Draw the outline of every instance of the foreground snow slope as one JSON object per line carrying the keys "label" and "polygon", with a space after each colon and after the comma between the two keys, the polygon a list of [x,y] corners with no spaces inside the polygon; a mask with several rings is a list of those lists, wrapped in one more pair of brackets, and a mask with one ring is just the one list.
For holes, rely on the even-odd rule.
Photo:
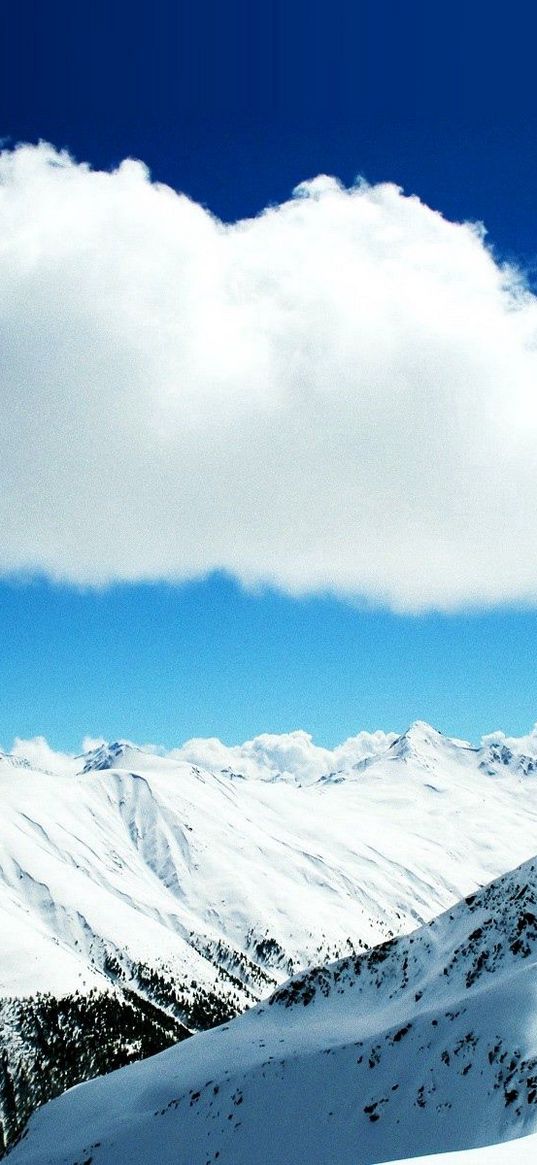
{"label": "foreground snow slope", "polygon": [[429,1153],[424,1157],[408,1157],[397,1162],[384,1162],[383,1165],[534,1165],[537,1161],[537,1134],[531,1134],[527,1137],[521,1137],[514,1141],[505,1141],[495,1145],[483,1145],[483,1149],[462,1149],[458,1152],[450,1153]]}
{"label": "foreground snow slope", "polygon": [[500,1143],[479,1148],[463,1150],[450,1153],[433,1154],[424,1156],[408,1158],[394,1162],[387,1162],[382,1165],[534,1165],[537,1160],[537,1134],[532,1134],[512,1141]]}
{"label": "foreground snow slope", "polygon": [[170,1165],[330,1165],[358,1165],[503,1141],[537,1130],[537,861],[531,861],[487,887],[412,934],[389,942],[367,953],[306,972],[280,987],[269,1001],[224,1026],[195,1037],[155,1057],[75,1088],[36,1113],[10,1159],[14,1165],[122,1165],[126,1163]]}

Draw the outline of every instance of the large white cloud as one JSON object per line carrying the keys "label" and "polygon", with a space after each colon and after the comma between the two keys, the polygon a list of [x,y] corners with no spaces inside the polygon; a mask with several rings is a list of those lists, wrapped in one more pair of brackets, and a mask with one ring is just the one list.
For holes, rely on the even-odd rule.
{"label": "large white cloud", "polygon": [[516,272],[498,265],[477,226],[452,223],[392,185],[346,189],[321,176],[255,219],[224,226],[202,207],[151,180],[141,164],[128,160],[112,173],[94,172],[47,145],[21,147],[0,157],[0,324],[2,428],[0,471],[0,571],[43,571],[53,577],[91,585],[115,580],[188,579],[222,568],[249,585],[268,582],[296,594],[325,590],[412,611],[537,598],[537,302]]}

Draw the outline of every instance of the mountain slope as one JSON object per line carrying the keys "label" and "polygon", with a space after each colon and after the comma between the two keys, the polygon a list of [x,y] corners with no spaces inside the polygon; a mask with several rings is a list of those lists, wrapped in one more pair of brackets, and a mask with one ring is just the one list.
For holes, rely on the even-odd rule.
{"label": "mountain slope", "polygon": [[[220,754],[223,770],[211,772],[176,756],[121,742],[100,746],[74,761],[63,775],[34,771],[19,758],[0,757],[0,1003],[3,1035],[0,1062],[0,1119],[10,1140],[34,1104],[69,1084],[225,1020],[266,996],[293,971],[317,961],[355,953],[414,926],[537,851],[537,784],[534,761],[512,742],[494,741],[479,749],[446,738],[420,722],[399,738],[374,739],[366,756],[361,749],[337,771],[325,771],[290,766],[299,744],[271,745],[271,765],[258,746],[250,749],[248,777],[230,770],[231,755]],[[84,1054],[80,1015],[99,999],[111,1021],[96,1053]],[[43,1057],[36,1025],[56,1024],[53,1043],[61,1066],[56,1077]],[[121,1040],[122,1017],[128,1017],[129,1036]],[[37,1018],[23,1030],[22,1012]],[[274,756],[288,767],[274,770]]]}
{"label": "mountain slope", "polygon": [[[141,962],[155,957],[173,962],[174,975],[214,979],[211,943],[229,947],[229,961],[242,955],[265,968],[272,980],[281,980],[294,968],[349,946],[369,945],[428,918],[466,892],[529,856],[537,847],[537,783],[529,759],[508,752],[509,764],[493,746],[480,750],[448,740],[424,725],[416,725],[382,752],[303,787],[283,778],[268,782],[201,770],[196,766],[120,744],[100,748],[79,761],[83,774],[63,776],[0,765],[3,812],[0,824],[0,908],[9,915],[13,956],[3,951],[0,986],[6,993],[80,988],[84,981],[95,987],[104,968],[103,948]],[[230,968],[254,996],[267,993],[271,982],[244,969]]]}
{"label": "mountain slope", "polygon": [[404,1161],[390,1162],[383,1163],[383,1165],[533,1165],[537,1159],[537,1134],[531,1134],[512,1141],[489,1145],[481,1148],[462,1150],[451,1153],[445,1153],[408,1158]]}
{"label": "mountain slope", "polygon": [[463,1149],[520,1136],[537,1128],[537,863],[531,860],[410,935],[390,941],[362,955],[310,970],[286,983],[266,1002],[228,1024],[193,1038],[157,1056],[68,1092],[33,1116],[23,1139],[12,1153],[13,1165],[71,1165],[82,1161],[100,1165],[144,1165],[156,1159],[163,1165],[273,1165],[291,1161],[295,1165],[359,1165],[445,1150]]}

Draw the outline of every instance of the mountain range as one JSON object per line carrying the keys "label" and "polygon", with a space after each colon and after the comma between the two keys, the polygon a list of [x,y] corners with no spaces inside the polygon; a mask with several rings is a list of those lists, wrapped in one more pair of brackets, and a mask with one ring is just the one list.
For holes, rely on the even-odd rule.
{"label": "mountain range", "polygon": [[[537,860],[532,860],[475,893],[421,928],[363,953],[308,970],[284,983],[266,1000],[238,1018],[136,1064],[71,1090],[36,1113],[12,1155],[13,1165],[144,1165],[153,1160],[162,1165],[259,1165],[288,1162],[298,1165],[360,1165],[507,1141],[537,1130]],[[512,1149],[519,1160],[518,1140]]]}
{"label": "mountain range", "polygon": [[[0,756],[3,813],[0,825],[0,1007],[2,1038],[0,1053],[0,1116],[5,1144],[15,1141],[32,1109],[72,1084],[147,1056],[253,1008],[303,968],[337,959],[358,960],[380,944],[410,932],[537,852],[537,749],[497,734],[476,747],[444,736],[420,721],[399,736],[376,734],[337,755],[338,767],[324,766],[322,750],[305,766],[302,733],[273,739],[270,761],[258,745],[241,752],[201,741],[188,760],[183,749],[170,753],[125,742],[100,743],[78,758],[59,759],[48,772],[20,754]],[[211,756],[212,769],[198,762]]]}

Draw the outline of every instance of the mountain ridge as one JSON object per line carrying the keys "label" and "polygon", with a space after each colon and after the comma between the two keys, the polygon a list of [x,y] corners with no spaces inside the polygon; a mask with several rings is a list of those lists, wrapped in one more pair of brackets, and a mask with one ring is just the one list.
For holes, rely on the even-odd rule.
{"label": "mountain ridge", "polygon": [[435,1151],[458,1150],[519,1137],[537,1129],[537,1003],[537,858],[487,885],[416,931],[362,953],[308,971],[287,981],[265,1002],[227,1024],[149,1059],[71,1091],[36,1114],[12,1155],[13,1165],[67,1165],[90,1158],[94,1165],[138,1164],[157,1159],[164,1165],[266,1165],[290,1159],[297,1165],[367,1165]]}
{"label": "mountain ridge", "polygon": [[[17,739],[17,753],[0,751],[0,761],[50,774],[63,771],[73,774],[110,769],[176,765],[184,761],[202,769],[244,779],[254,775],[263,780],[267,762],[272,776],[292,778],[301,784],[304,759],[315,758],[317,779],[326,779],[334,774],[349,773],[390,753],[394,756],[417,755],[438,747],[453,748],[490,757],[497,764],[511,764],[516,757],[526,762],[537,762],[537,724],[530,734],[518,738],[508,737],[500,730],[483,737],[478,745],[446,734],[419,719],[412,722],[403,733],[362,731],[331,750],[315,745],[309,733],[298,730],[277,735],[264,733],[240,745],[227,746],[216,738],[194,738],[178,748],[167,749],[160,745],[140,745],[123,737],[109,742],[101,740],[77,755],[55,753],[43,738],[25,742]],[[37,759],[24,755],[24,744],[34,753],[44,749],[50,764],[41,765]],[[343,762],[334,767],[334,757]],[[241,769],[240,757],[246,761]],[[308,774],[308,783],[314,778]],[[116,764],[125,759],[128,763]]]}
{"label": "mountain ridge", "polygon": [[[69,1014],[55,1037],[70,1083],[83,1078],[91,1068],[76,1034],[81,1001],[99,996],[105,1010],[117,1012],[117,1026],[111,1020],[110,1065],[130,1056],[132,1040],[121,1042],[118,1016],[133,1014],[140,1051],[207,1028],[254,1005],[300,968],[347,954],[351,956],[429,920],[459,898],[537,852],[537,786],[525,752],[508,738],[493,739],[476,750],[419,722],[399,737],[374,738],[368,757],[349,755],[341,772],[313,773],[306,734],[271,745],[271,757],[296,765],[267,780],[268,738],[263,738],[261,768],[239,775],[123,741],[97,745],[75,762],[79,771],[45,772],[25,763],[0,763],[0,786],[3,810],[0,822],[0,1005],[8,1016],[26,1006],[48,1025],[60,1006]],[[0,1115],[9,1141],[31,1109],[43,1054],[33,1026],[20,1039],[10,1019],[0,1053]],[[106,1066],[106,1036],[98,1064]]]}

